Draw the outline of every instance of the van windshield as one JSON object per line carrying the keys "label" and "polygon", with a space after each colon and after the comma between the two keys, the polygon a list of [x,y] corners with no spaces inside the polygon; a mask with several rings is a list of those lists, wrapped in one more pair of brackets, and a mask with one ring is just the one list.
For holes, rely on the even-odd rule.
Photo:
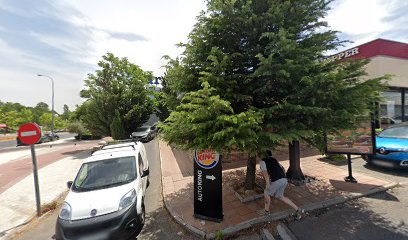
{"label": "van windshield", "polygon": [[76,178],[73,184],[73,190],[79,192],[88,191],[117,186],[129,183],[135,180],[137,176],[136,173],[136,162],[134,156],[115,158],[104,160],[86,163],[82,165]]}

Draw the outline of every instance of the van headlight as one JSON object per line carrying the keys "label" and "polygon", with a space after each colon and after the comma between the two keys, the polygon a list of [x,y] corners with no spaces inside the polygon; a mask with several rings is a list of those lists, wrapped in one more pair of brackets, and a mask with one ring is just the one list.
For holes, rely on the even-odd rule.
{"label": "van headlight", "polygon": [[119,205],[119,210],[125,209],[133,204],[136,200],[136,193],[135,188],[124,195],[121,199]]}
{"label": "van headlight", "polygon": [[61,209],[59,216],[61,219],[66,220],[71,220],[72,210],[71,206],[66,202],[64,202]]}

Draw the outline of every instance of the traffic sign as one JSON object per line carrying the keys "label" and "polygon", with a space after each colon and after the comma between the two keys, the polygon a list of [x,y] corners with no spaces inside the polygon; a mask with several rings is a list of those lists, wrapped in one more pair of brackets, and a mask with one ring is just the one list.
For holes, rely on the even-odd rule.
{"label": "traffic sign", "polygon": [[35,193],[36,197],[37,212],[37,216],[41,216],[41,205],[40,194],[38,176],[38,172],[36,156],[35,151],[35,146],[34,144],[38,142],[40,140],[41,136],[41,128],[35,123],[26,123],[22,125],[21,125],[18,131],[18,137],[22,143],[29,145],[30,145],[32,157],[33,172],[34,180]]}
{"label": "traffic sign", "polygon": [[22,125],[21,125],[18,131],[18,137],[22,143],[29,145],[35,144],[36,143],[40,140],[41,136],[41,130],[39,126],[35,123],[27,123]]}
{"label": "traffic sign", "polygon": [[194,216],[197,218],[218,222],[222,221],[223,217],[222,194],[222,175],[221,156],[217,152],[207,149],[203,151],[195,151],[194,158]]}

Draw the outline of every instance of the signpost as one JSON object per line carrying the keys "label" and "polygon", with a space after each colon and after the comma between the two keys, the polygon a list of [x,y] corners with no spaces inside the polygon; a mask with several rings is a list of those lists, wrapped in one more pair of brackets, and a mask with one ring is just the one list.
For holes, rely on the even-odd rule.
{"label": "signpost", "polygon": [[33,168],[34,182],[36,198],[37,212],[37,216],[40,216],[41,214],[40,196],[38,180],[38,174],[36,157],[35,150],[35,146],[34,144],[38,142],[40,140],[41,136],[41,130],[39,126],[35,123],[28,123],[21,125],[18,131],[18,137],[22,143],[29,145],[31,146],[32,162]]}
{"label": "signpost", "polygon": [[368,155],[375,154],[376,149],[375,128],[375,121],[371,120],[366,122],[361,123],[359,127],[353,131],[349,130],[340,131],[338,134],[330,135],[326,135],[326,153],[333,154],[346,154],[348,162],[348,171],[349,175],[345,177],[345,181],[350,182],[357,183],[357,180],[353,177],[352,172],[351,155]]}
{"label": "signpost", "polygon": [[208,149],[203,151],[195,151],[194,158],[194,217],[217,222],[221,222],[223,218],[222,195],[222,168],[220,155],[214,151]]}

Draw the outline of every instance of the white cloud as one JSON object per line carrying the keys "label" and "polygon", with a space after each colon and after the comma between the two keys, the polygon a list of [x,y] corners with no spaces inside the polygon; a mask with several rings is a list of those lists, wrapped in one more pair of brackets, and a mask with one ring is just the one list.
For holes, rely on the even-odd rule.
{"label": "white cloud", "polygon": [[[187,37],[196,21],[196,17],[205,7],[204,0],[93,0],[62,0],[58,1],[46,0],[33,1],[29,0],[2,0],[0,4],[0,62],[0,100],[19,102],[31,106],[41,101],[50,102],[49,81],[36,77],[37,73],[47,74],[55,78],[56,94],[56,109],[60,111],[64,103],[72,107],[82,101],[78,95],[87,73],[94,73],[97,63],[106,52],[111,52],[120,57],[128,57],[130,61],[140,66],[147,71],[152,71],[157,76],[162,75],[163,55],[178,56],[182,50],[177,48],[175,44],[187,41]],[[358,45],[382,36],[401,41],[408,41],[408,19],[406,14],[408,7],[407,0],[337,0],[334,4],[326,19],[333,30],[341,31],[341,40],[353,40]]]}
{"label": "white cloud", "polygon": [[0,100],[18,102],[32,107],[40,101],[49,102],[50,87],[47,79],[41,79],[35,75],[40,73],[52,76],[55,80],[56,108],[59,112],[65,103],[71,107],[83,101],[78,96],[87,73],[93,73],[97,67],[97,63],[106,52],[111,52],[120,57],[127,57],[145,70],[152,71],[157,75],[161,75],[164,71],[160,67],[165,63],[160,59],[164,55],[170,55],[174,57],[180,54],[180,50],[176,48],[175,44],[186,40],[198,14],[205,7],[204,0],[176,0],[172,1],[160,0],[145,1],[121,0],[117,1],[103,0],[74,1],[64,0],[56,2],[48,0],[39,0],[34,3],[28,0],[17,1],[0,1],[0,50],[0,84],[8,88],[0,88]]}
{"label": "white cloud", "polygon": [[331,10],[327,17],[329,24],[332,28],[336,30],[340,30],[345,33],[357,35],[357,34],[372,33],[376,33],[381,32],[388,29],[390,27],[385,23],[380,20],[387,15],[387,9],[382,6],[378,0],[346,0],[340,2],[336,9]]}
{"label": "white cloud", "polygon": [[[394,19],[393,16],[394,12],[403,7],[407,10],[407,1],[393,0],[383,1],[385,0],[345,0],[341,1],[335,1],[333,4],[333,9],[329,11],[327,17],[325,18],[332,30],[341,31],[340,40],[349,40],[353,41],[353,45],[359,45],[378,38],[389,38],[391,32],[394,32],[394,37],[390,40],[408,41],[408,39],[404,38],[394,39],[396,35],[403,35],[403,33],[398,31],[401,27],[401,16],[395,16],[400,19]],[[406,19],[404,23],[408,23]],[[349,45],[344,48],[350,47]]]}
{"label": "white cloud", "polygon": [[108,51],[122,57],[126,56],[145,70],[152,71],[157,75],[161,75],[164,69],[160,69],[164,62],[160,60],[163,55],[169,55],[175,57],[181,53],[181,49],[177,49],[176,44],[187,40],[187,36],[195,22],[196,17],[205,7],[204,0],[181,0],[165,1],[161,0],[141,1],[124,0],[112,2],[107,0],[98,0],[82,1],[79,0],[75,1],[69,1],[87,17],[85,21],[80,21],[80,24],[97,29],[105,29],[109,31],[132,33],[145,37],[148,41],[140,42],[128,42],[111,39],[102,33],[98,33],[96,41],[93,42],[96,49],[97,56],[100,56]]}

